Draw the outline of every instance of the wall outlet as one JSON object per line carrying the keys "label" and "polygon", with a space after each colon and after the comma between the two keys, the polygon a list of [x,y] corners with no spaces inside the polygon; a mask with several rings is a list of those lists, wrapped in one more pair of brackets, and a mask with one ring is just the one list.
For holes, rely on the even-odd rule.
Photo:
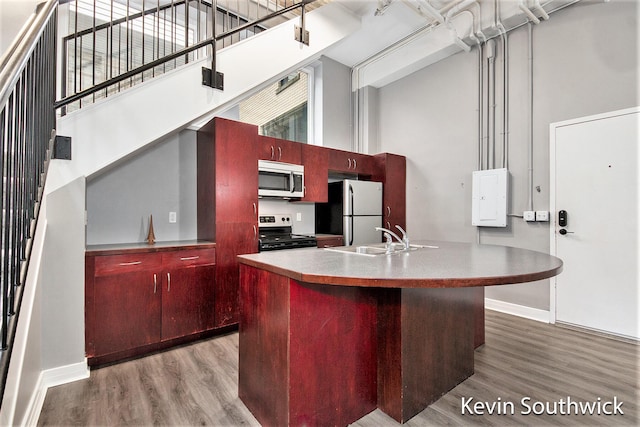
{"label": "wall outlet", "polygon": [[296,221],[302,221],[302,213],[298,212],[297,214],[296,212]]}
{"label": "wall outlet", "polygon": [[177,213],[175,212],[169,212],[169,223],[176,223],[177,221]]}
{"label": "wall outlet", "polygon": [[536,219],[535,215],[535,211],[524,211],[523,216],[524,220],[527,221],[535,221]]}
{"label": "wall outlet", "polygon": [[535,220],[541,222],[548,222],[549,220],[549,211],[536,211],[535,214]]}

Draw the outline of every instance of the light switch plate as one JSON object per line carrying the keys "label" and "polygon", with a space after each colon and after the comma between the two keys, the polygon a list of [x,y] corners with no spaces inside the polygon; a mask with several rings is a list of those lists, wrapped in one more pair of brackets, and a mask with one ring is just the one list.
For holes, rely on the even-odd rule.
{"label": "light switch plate", "polygon": [[529,222],[530,221],[535,221],[536,219],[535,211],[524,211],[523,216],[524,220]]}
{"label": "light switch plate", "polygon": [[175,212],[169,212],[169,223],[176,223],[177,221],[177,213]]}
{"label": "light switch plate", "polygon": [[535,214],[535,220],[541,222],[548,222],[549,220],[549,211],[536,211]]}

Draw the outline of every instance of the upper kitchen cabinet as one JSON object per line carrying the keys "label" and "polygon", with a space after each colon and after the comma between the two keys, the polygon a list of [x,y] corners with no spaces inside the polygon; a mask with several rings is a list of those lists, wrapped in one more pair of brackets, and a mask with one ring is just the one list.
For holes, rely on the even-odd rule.
{"label": "upper kitchen cabinet", "polygon": [[258,158],[261,160],[268,160],[296,164],[301,164],[301,147],[303,144],[296,142],[265,136],[257,136],[258,142]]}
{"label": "upper kitchen cabinet", "polygon": [[215,240],[215,222],[240,223],[257,223],[258,183],[257,155],[256,150],[257,126],[219,118],[215,118],[197,132],[197,223],[199,239]]}
{"label": "upper kitchen cabinet", "polygon": [[375,163],[373,156],[334,149],[329,149],[329,170],[339,172],[350,173],[365,176],[369,176],[374,173]]}
{"label": "upper kitchen cabinet", "polygon": [[394,230],[397,224],[406,230],[406,157],[388,153],[382,153],[374,156],[376,165],[371,180],[383,182],[383,227]]}
{"label": "upper kitchen cabinet", "polygon": [[315,202],[324,203],[328,201],[328,177],[329,151],[325,148],[317,146],[304,144],[300,144],[302,149],[302,162],[305,168],[305,196],[299,201],[306,202]]}

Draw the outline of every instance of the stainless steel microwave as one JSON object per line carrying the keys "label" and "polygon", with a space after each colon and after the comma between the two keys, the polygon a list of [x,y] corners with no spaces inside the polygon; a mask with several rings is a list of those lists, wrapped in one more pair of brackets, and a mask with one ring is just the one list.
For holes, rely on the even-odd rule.
{"label": "stainless steel microwave", "polygon": [[304,196],[304,166],[293,164],[262,160],[258,160],[259,177],[258,194],[261,197],[296,198],[300,198]]}

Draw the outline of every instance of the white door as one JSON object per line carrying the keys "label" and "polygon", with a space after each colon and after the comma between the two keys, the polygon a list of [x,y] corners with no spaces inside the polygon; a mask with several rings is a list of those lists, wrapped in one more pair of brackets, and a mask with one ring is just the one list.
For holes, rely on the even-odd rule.
{"label": "white door", "polygon": [[[638,339],[640,335],[638,311],[640,303],[639,282],[639,252],[638,203],[639,199],[638,148],[640,121],[640,108],[626,110],[551,125],[550,143],[552,197],[551,252],[564,261],[564,271],[553,280],[551,290],[552,316],[555,302],[555,320],[600,331]],[[559,214],[561,210],[566,212],[566,224],[560,224]]]}

